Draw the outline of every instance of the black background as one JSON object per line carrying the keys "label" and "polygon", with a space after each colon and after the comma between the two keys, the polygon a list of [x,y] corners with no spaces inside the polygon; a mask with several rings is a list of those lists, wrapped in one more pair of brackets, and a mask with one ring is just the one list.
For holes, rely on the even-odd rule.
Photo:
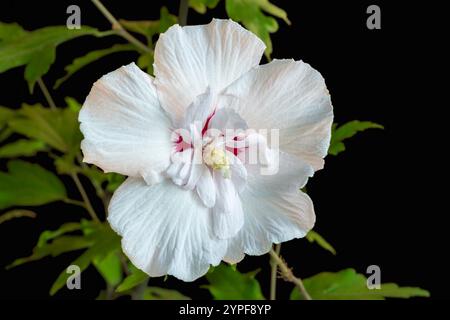
{"label": "black background", "polygon": [[[448,211],[438,205],[448,187],[430,180],[436,176],[442,180],[445,171],[445,144],[438,147],[437,139],[445,129],[445,90],[438,89],[441,80],[430,73],[442,73],[434,64],[440,51],[431,48],[432,37],[440,31],[437,15],[443,8],[429,1],[427,6],[406,1],[385,2],[381,1],[272,1],[287,11],[293,25],[289,26],[280,20],[280,29],[273,37],[273,58],[291,58],[304,60],[320,71],[325,78],[333,101],[336,122],[341,123],[355,119],[372,121],[385,125],[385,130],[374,130],[363,133],[347,142],[347,151],[337,157],[327,156],[325,169],[308,182],[308,191],[315,204],[317,221],[315,229],[333,244],[337,251],[336,257],[303,239],[282,244],[282,253],[297,275],[306,277],[322,271],[336,271],[350,266],[364,273],[368,265],[376,264],[381,267],[383,282],[395,282],[401,285],[418,286],[430,290],[433,298],[449,298],[446,288],[448,270],[447,225],[443,220]],[[57,203],[37,208],[37,219],[18,219],[0,225],[0,295],[4,298],[47,298],[50,286],[64,267],[76,257],[77,253],[48,258],[7,271],[2,268],[17,257],[28,256],[42,230],[57,228],[62,222],[79,220],[83,214],[68,205]],[[17,22],[29,30],[50,25],[64,25],[67,17],[66,9],[69,4],[80,4],[83,23],[106,30],[111,26],[89,1],[22,1],[2,0],[0,6],[0,21]],[[64,96],[72,96],[83,102],[93,82],[104,74],[136,59],[135,53],[117,53],[101,60],[76,74],[57,91],[52,93],[57,103],[62,104]],[[64,74],[63,68],[75,58],[93,49],[105,48],[123,40],[117,37],[100,38],[82,37],[58,47],[56,62],[44,79],[50,86]],[[31,96],[23,77],[23,67],[0,74],[0,105],[16,108],[22,103],[46,102],[37,87]],[[158,19],[160,5],[166,5],[171,13],[178,14],[178,1],[155,1],[129,0],[103,2],[116,17],[133,20]],[[61,291],[56,297],[73,298],[95,298],[104,281],[92,267],[82,274],[82,291]],[[205,283],[204,279],[187,284],[170,277],[167,281],[152,279],[151,284],[178,289],[189,297],[209,299],[209,293],[198,286]],[[258,276],[264,292],[268,296],[269,275],[268,256],[246,258],[238,267],[242,272],[262,267]],[[379,4],[382,12],[382,30],[366,29],[366,7],[371,4]],[[224,2],[204,16],[189,10],[188,24],[208,23],[212,17],[225,18]],[[278,296],[284,300],[288,297],[292,286],[280,280]],[[64,179],[72,196],[78,196],[70,181]],[[51,169],[50,160],[41,156],[39,163]],[[0,161],[3,170],[5,161]]]}

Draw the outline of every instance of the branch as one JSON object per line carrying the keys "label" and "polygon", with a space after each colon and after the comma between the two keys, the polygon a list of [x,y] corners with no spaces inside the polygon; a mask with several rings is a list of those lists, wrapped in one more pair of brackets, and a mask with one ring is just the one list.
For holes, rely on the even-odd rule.
{"label": "branch", "polygon": [[55,109],[57,108],[55,103],[46,86],[42,79],[43,78],[38,78],[37,81],[38,84],[45,97],[45,98],[51,109]]}
{"label": "branch", "polygon": [[271,256],[280,269],[281,272],[287,281],[294,283],[298,288],[306,300],[312,300],[311,296],[309,294],[304,286],[304,285],[301,279],[296,277],[293,273],[292,271],[278,254],[273,250],[273,249],[269,251],[270,256]]}
{"label": "branch", "polygon": [[153,50],[144,44],[129,33],[99,0],[91,0],[93,3],[112,25],[112,29],[116,31],[118,35],[120,35],[138,48],[145,52],[149,53],[153,53]]}
{"label": "branch", "polygon": [[[270,262],[271,266],[270,291],[270,300],[276,300],[276,296],[277,276],[278,266],[277,264],[271,256]],[[281,244],[276,244],[275,247],[275,252],[279,257],[281,246]]]}
{"label": "branch", "polygon": [[180,26],[185,26],[187,23],[187,18],[189,6],[189,0],[180,0],[179,10],[178,21]]}
{"label": "branch", "polygon": [[93,208],[85,190],[78,177],[77,173],[71,173],[71,176],[75,183],[82,197],[86,207],[86,209],[90,215],[92,219],[96,222],[100,222],[100,221],[95,212]]}

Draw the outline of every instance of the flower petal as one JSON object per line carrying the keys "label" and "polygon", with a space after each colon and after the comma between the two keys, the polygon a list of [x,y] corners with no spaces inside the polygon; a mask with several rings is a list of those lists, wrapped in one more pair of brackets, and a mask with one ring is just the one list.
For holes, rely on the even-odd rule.
{"label": "flower petal", "polygon": [[236,235],[242,227],[244,223],[244,218],[241,201],[236,191],[233,181],[230,179],[223,177],[223,173],[215,170],[213,174],[217,192],[215,205],[212,210],[213,216],[213,231],[216,236],[221,239],[227,239]]}
{"label": "flower petal", "polygon": [[216,197],[216,187],[209,168],[204,165],[200,167],[202,171],[201,176],[196,186],[196,190],[200,198],[205,206],[209,208],[213,207],[215,205]]}
{"label": "flower petal", "polygon": [[154,68],[158,93],[162,106],[177,120],[181,119],[185,110],[193,101],[195,97],[203,93],[208,86],[215,93],[219,92],[254,66],[258,65],[265,48],[264,43],[256,36],[231,20],[222,20],[214,19],[207,25],[181,27],[178,25],[174,25],[161,35],[156,45],[154,60],[155,58]]}
{"label": "flower petal", "polygon": [[185,281],[192,281],[202,276],[208,271],[210,264],[215,265],[219,264],[226,250],[226,244],[214,236],[211,229],[211,212],[200,201],[194,192],[182,189],[167,179],[161,183],[153,186],[147,186],[141,178],[128,178],[114,194],[109,207],[108,220],[114,230],[122,236],[122,248],[134,265],[153,277],[169,274]]}
{"label": "flower petal", "polygon": [[149,183],[156,182],[161,179],[160,173],[166,169],[170,163],[171,143],[170,128],[170,120],[160,106],[158,100],[155,87],[150,76],[140,70],[136,65],[133,63],[122,67],[104,76],[94,84],[80,112],[79,118],[81,131],[85,134],[81,146],[84,156],[84,161],[98,166],[106,172],[115,172],[133,177],[142,176]]}
{"label": "flower petal", "polygon": [[317,170],[323,168],[323,157],[327,155],[331,134],[331,126],[333,118],[333,112],[330,97],[323,78],[320,73],[307,64],[301,61],[285,60],[275,60],[270,63],[255,68],[236,81],[225,90],[224,95],[234,97],[228,100],[233,102],[232,106],[247,122],[249,127],[256,130],[261,129],[279,129],[280,146],[281,150],[295,155],[311,164]]}
{"label": "flower petal", "polygon": [[299,191],[299,187],[305,184],[308,177],[314,173],[311,166],[297,159],[296,157],[280,153],[280,167],[278,173],[274,175],[260,175],[256,166],[247,166],[248,175],[247,186],[240,194],[241,201],[244,213],[244,225],[237,235],[229,241],[228,251],[224,260],[231,263],[237,263],[244,253],[254,255],[259,255],[267,253],[273,243],[279,243],[302,237],[312,228],[315,222],[315,214],[311,199],[304,193]]}

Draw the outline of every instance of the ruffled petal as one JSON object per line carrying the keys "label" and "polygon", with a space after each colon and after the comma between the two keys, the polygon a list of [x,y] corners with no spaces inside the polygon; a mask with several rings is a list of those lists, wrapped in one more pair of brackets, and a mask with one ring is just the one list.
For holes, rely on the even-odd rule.
{"label": "ruffled petal", "polygon": [[215,93],[219,92],[254,66],[258,65],[265,48],[264,43],[256,36],[231,20],[222,20],[214,19],[207,25],[181,27],[177,25],[173,26],[160,36],[155,49],[155,58],[154,68],[158,93],[162,106],[177,120],[181,119],[186,109],[193,101],[195,97],[203,93],[208,86]]}
{"label": "ruffled petal", "polygon": [[321,74],[309,65],[301,61],[285,60],[275,60],[270,63],[256,67],[236,81],[225,90],[224,95],[230,97],[231,107],[236,110],[252,129],[279,129],[279,146],[281,150],[297,156],[310,164],[317,170],[323,168],[323,158],[327,155],[331,134],[331,127],[333,119],[333,113],[331,99]]}
{"label": "ruffled petal", "polygon": [[244,226],[234,238],[230,239],[225,261],[235,264],[244,254],[255,255],[262,255],[269,251],[273,243],[279,243],[303,237],[311,230],[315,222],[315,214],[311,199],[298,189],[306,183],[308,177],[313,175],[313,170],[311,166],[297,159],[296,157],[280,153],[280,165],[278,173],[274,175],[260,175],[257,166],[247,166],[248,175],[247,186],[240,194],[241,201],[244,213]]}
{"label": "ruffled petal", "polygon": [[212,209],[213,217],[213,231],[216,236],[221,239],[227,239],[236,235],[242,227],[244,223],[244,218],[242,206],[239,196],[236,191],[234,184],[231,179],[224,178],[222,173],[218,171],[214,171],[213,175],[216,186],[216,201],[215,205]]}
{"label": "ruffled petal", "polygon": [[151,276],[156,277],[168,274],[185,281],[192,281],[204,275],[211,265],[218,265],[225,254],[226,248],[225,242],[218,239],[213,235],[211,228],[212,223],[210,210],[203,205],[194,192],[182,189],[174,184],[169,180],[165,180],[161,183],[153,186],[147,186],[141,178],[128,178],[114,194],[109,207],[108,220],[114,230],[122,236],[122,248],[134,265]]}
{"label": "ruffled petal", "polygon": [[80,112],[79,118],[81,131],[85,135],[81,145],[85,162],[95,164],[106,172],[114,172],[134,177],[141,176],[150,184],[161,180],[160,173],[166,169],[170,163],[171,143],[170,121],[165,112],[160,106],[154,85],[150,76],[140,70],[134,63],[133,63],[122,67],[104,76],[94,84]]}
{"label": "ruffled petal", "polygon": [[197,184],[196,189],[197,192],[204,205],[209,208],[213,207],[215,205],[216,197],[216,187],[209,168],[206,166],[202,166],[201,170],[202,170],[201,176]]}

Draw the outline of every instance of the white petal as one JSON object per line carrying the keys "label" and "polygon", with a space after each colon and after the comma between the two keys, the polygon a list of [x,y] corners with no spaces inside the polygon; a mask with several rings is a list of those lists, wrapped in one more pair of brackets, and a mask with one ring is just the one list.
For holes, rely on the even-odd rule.
{"label": "white petal", "polygon": [[186,108],[191,104],[195,97],[204,92],[208,86],[214,92],[219,92],[251,68],[258,65],[265,48],[263,42],[256,36],[231,20],[222,20],[214,19],[207,25],[181,27],[177,25],[173,26],[160,36],[155,49],[155,59],[154,68],[159,97],[163,107],[177,119],[182,117]]}
{"label": "white petal", "polygon": [[247,177],[247,169],[239,158],[235,156],[231,152],[227,151],[227,155],[230,160],[231,181],[232,181],[237,192],[240,193],[246,185]]}
{"label": "white petal", "polygon": [[227,239],[235,236],[242,227],[244,223],[244,217],[241,202],[231,179],[224,178],[222,173],[218,171],[214,171],[214,180],[216,184],[216,203],[212,210],[213,216],[213,231],[216,236],[221,239]]}
{"label": "white petal", "polygon": [[[214,109],[214,105],[215,97],[211,91],[209,86],[205,92],[195,97],[193,101],[186,110],[185,116],[179,126],[180,128],[184,128],[192,130],[196,130],[200,134],[209,116],[213,113]],[[190,129],[192,125],[195,125],[195,128]]]}
{"label": "white petal", "polygon": [[264,198],[257,194],[246,193],[241,195],[243,206],[245,213],[245,223],[238,235],[231,241],[236,241],[243,252],[250,255],[261,255],[267,253],[270,249],[273,243],[281,243],[295,238],[303,238],[314,225],[315,221],[315,215],[312,202],[308,195],[299,191],[294,191],[267,198]]}
{"label": "white petal", "polygon": [[314,173],[312,167],[293,156],[285,154],[280,154],[280,169],[276,175],[262,175],[258,174],[256,166],[247,166],[248,175],[247,186],[240,194],[244,215],[244,225],[237,235],[231,239],[225,261],[236,261],[244,253],[252,255],[259,255],[267,253],[271,247],[272,243],[279,243],[302,237],[313,227],[315,220],[313,205],[308,195],[299,191],[299,187],[305,184],[308,177]]}
{"label": "white petal", "polygon": [[147,186],[140,178],[128,178],[114,194],[109,207],[108,220],[114,230],[122,236],[122,248],[134,265],[153,277],[169,274],[185,281],[192,281],[202,276],[208,271],[210,264],[215,265],[219,264],[226,250],[224,242],[217,239],[212,233],[211,226],[211,210],[203,206],[194,192],[182,189],[166,179],[162,183],[152,186]]}
{"label": "white petal", "polygon": [[209,124],[209,128],[218,129],[224,133],[228,130],[234,130],[238,131],[240,129],[244,132],[248,127],[245,121],[239,115],[235,110],[228,108],[221,108],[216,110]]}
{"label": "white petal", "polygon": [[170,162],[171,145],[170,136],[170,121],[164,111],[159,104],[155,88],[149,75],[143,72],[133,63],[122,67],[104,76],[94,84],[80,112],[79,119],[81,123],[80,127],[85,137],[81,145],[84,156],[84,161],[98,166],[106,172],[115,172],[130,176],[143,176],[149,184],[161,180],[159,174],[166,169]]}
{"label": "white petal", "polygon": [[196,190],[200,198],[206,207],[210,208],[215,205],[216,197],[216,187],[209,168],[203,164],[202,169],[202,173],[196,187]]}
{"label": "white petal", "polygon": [[249,127],[253,129],[280,129],[280,150],[296,155],[311,164],[317,170],[323,167],[323,158],[327,153],[330,140],[333,115],[331,100],[323,78],[320,73],[307,64],[301,61],[285,60],[275,60],[270,63],[254,68],[226,89],[224,94],[236,98],[229,101],[235,101],[232,106],[247,122]]}
{"label": "white petal", "polygon": [[245,255],[242,249],[238,240],[239,239],[229,239],[229,241],[227,251],[223,259],[223,261],[224,261],[230,264],[236,264],[244,259]]}

